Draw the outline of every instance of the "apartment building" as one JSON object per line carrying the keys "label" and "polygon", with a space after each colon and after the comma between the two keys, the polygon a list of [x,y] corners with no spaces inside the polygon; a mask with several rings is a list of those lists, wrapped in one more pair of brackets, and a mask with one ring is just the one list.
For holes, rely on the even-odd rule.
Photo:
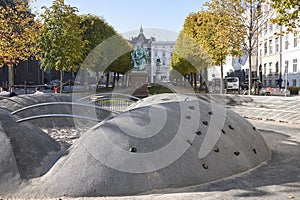
{"label": "apartment building", "polygon": [[[151,60],[150,77],[150,81],[153,82],[169,82],[170,80],[170,66],[172,55],[176,41],[153,41],[151,45]],[[158,59],[160,62],[159,67],[157,61]]]}
{"label": "apartment building", "polygon": [[266,1],[266,5],[262,7],[263,9],[263,14],[268,17],[264,17],[263,25],[259,33],[258,40],[258,65],[259,69],[258,71],[258,75],[263,84],[264,87],[271,87],[278,88],[281,82],[281,87],[290,86],[295,86],[300,87],[300,71],[299,67],[300,59],[300,42],[299,35],[295,35],[292,33],[286,34],[286,28],[272,23],[270,21],[271,18],[275,16],[275,13]]}

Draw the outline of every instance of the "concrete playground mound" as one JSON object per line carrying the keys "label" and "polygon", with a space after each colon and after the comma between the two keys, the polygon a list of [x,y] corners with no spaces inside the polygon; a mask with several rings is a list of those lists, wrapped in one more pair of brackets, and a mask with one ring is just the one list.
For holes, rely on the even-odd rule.
{"label": "concrete playground mound", "polygon": [[29,123],[24,123],[20,124],[16,123],[17,117],[13,116],[6,110],[0,108],[0,180],[0,194],[3,195],[6,193],[17,190],[22,181],[38,177],[46,173],[61,155],[61,148],[59,144],[38,128]]}
{"label": "concrete playground mound", "polygon": [[[102,110],[96,110],[92,107],[79,106],[75,106],[71,104],[59,104],[55,105],[50,105],[35,107],[25,110],[16,114],[18,117],[23,118],[30,117],[38,115],[59,114],[74,115],[83,116],[92,118],[96,118],[102,120],[106,118],[112,114],[108,111]],[[46,93],[44,94],[39,94],[21,95],[13,97],[8,100],[5,99],[0,101],[0,107],[8,110],[12,112],[25,107],[43,103],[56,102],[60,103],[65,102],[72,102],[72,95],[64,94],[50,94]],[[96,122],[77,120],[71,117],[63,117],[65,118],[57,117],[48,117],[31,120],[29,121],[34,125],[41,128],[66,127],[76,127],[74,126],[90,127],[94,126]]]}
{"label": "concrete playground mound", "polygon": [[206,183],[244,172],[257,166],[270,158],[270,151],[258,130],[250,123],[237,114],[215,104],[200,100],[194,97],[172,94],[163,94],[149,97],[134,105],[128,110],[116,116],[101,122],[79,138],[71,147],[66,155],[60,158],[46,174],[33,180],[25,187],[12,195],[25,198],[34,197],[58,197],[62,196],[75,197],[122,195],[131,195],[161,189],[176,187],[182,187]]}

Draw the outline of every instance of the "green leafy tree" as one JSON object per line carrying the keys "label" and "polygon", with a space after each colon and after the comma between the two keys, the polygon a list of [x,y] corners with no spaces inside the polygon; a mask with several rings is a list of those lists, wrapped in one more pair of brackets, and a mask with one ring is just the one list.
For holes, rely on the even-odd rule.
{"label": "green leafy tree", "polygon": [[249,90],[248,94],[252,93],[251,92],[252,84],[252,78],[253,72],[252,68],[254,65],[258,66],[257,58],[255,63],[253,63],[253,56],[256,56],[258,51],[258,36],[263,29],[267,28],[266,25],[269,19],[273,16],[274,12],[262,12],[262,7],[266,0],[243,0],[239,1],[231,0],[212,0],[205,5],[207,6],[209,11],[217,13],[222,13],[227,16],[231,16],[230,22],[231,25],[227,24],[226,26],[230,26],[233,28],[232,35],[237,36],[236,40],[240,40],[236,44],[240,43],[242,46],[244,51],[246,51],[248,55],[248,59],[249,71],[248,77],[249,83]]}
{"label": "green leafy tree", "polygon": [[98,74],[101,72],[108,74],[110,72],[120,73],[124,74],[131,69],[131,57],[130,53],[132,50],[132,46],[122,36],[117,33],[116,34],[108,38],[107,38],[94,48],[87,56],[82,66],[84,66]]}
{"label": "green leafy tree", "polygon": [[219,7],[221,8],[214,11],[209,10],[204,10],[189,15],[189,20],[194,22],[192,26],[186,27],[192,29],[193,34],[193,38],[198,41],[202,48],[208,53],[214,64],[221,67],[221,92],[223,92],[223,67],[225,63],[227,55],[231,55],[236,56],[240,54],[241,50],[243,37],[235,33],[236,27],[237,27],[236,20],[232,14],[225,12],[225,8]]}
{"label": "green leafy tree", "polygon": [[271,0],[271,4],[273,8],[275,8],[277,15],[272,21],[280,25],[284,25],[287,27],[287,31],[290,32],[294,31],[295,32],[299,31],[300,23],[300,5],[299,0],[283,0],[285,1],[277,0]]}
{"label": "green leafy tree", "polygon": [[[38,32],[40,23],[36,20],[35,22],[34,17],[35,17],[30,11],[28,1],[20,0],[16,0],[2,7],[0,5],[0,57],[4,58],[4,57],[8,58],[11,62],[8,67],[9,69],[9,81],[10,89],[13,93],[14,77],[14,72],[13,67],[16,67],[20,61],[23,61],[35,56],[36,49],[35,42]],[[3,66],[3,60],[1,60]]]}
{"label": "green leafy tree", "polygon": [[[41,67],[45,67],[45,69],[55,69],[60,71],[60,82],[62,83],[63,75],[63,70],[68,72],[77,70],[83,60],[87,42],[83,38],[83,31],[80,25],[80,17],[76,14],[77,8],[64,4],[64,0],[54,0],[52,5],[50,8],[44,7],[45,12],[41,15],[44,22],[40,32],[37,45],[39,49],[39,57],[41,61]],[[62,91],[62,84],[60,85],[60,91]]]}
{"label": "green leafy tree", "polygon": [[[91,15],[81,15],[81,25],[84,32],[84,38],[88,43],[86,50],[86,58],[83,64],[82,63],[83,70],[87,69],[91,70],[95,73],[96,77],[96,82],[99,83],[99,73],[101,72],[106,73],[113,72],[116,74],[123,74],[128,71],[131,67],[131,61],[130,52],[132,49],[130,44],[108,24],[101,18],[97,16]],[[122,56],[120,52],[124,53]],[[116,77],[113,79],[116,80]]]}
{"label": "green leafy tree", "polygon": [[192,86],[196,87],[196,74],[201,72],[203,70],[207,69],[213,63],[206,51],[194,37],[195,35],[195,27],[196,23],[195,19],[195,14],[191,14],[191,15],[187,17],[184,23],[184,26],[179,35],[175,45],[171,62],[171,66],[172,70],[176,70],[185,77],[188,75]]}

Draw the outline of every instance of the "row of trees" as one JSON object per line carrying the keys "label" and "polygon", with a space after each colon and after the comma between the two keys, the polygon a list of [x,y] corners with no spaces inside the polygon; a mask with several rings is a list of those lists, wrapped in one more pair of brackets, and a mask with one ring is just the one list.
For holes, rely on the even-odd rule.
{"label": "row of trees", "polygon": [[[60,82],[63,77],[63,72],[77,71],[80,66],[97,72],[107,72],[126,73],[130,68],[130,57],[131,45],[124,39],[109,25],[101,18],[92,14],[84,15],[77,15],[77,8],[65,4],[63,0],[54,0],[50,7],[43,7],[44,11],[40,18],[30,12],[29,0],[15,0],[3,7],[0,7],[0,57],[9,57],[10,60],[14,60],[15,66],[21,61],[26,60],[31,57],[35,57],[41,61],[41,65],[45,70],[50,69],[60,70]],[[90,56],[89,61],[84,61],[91,51],[104,41],[115,36],[119,39],[118,46],[113,47],[117,49],[126,49],[127,53],[114,58],[111,62],[104,62],[105,56],[102,49],[94,50],[93,57]],[[14,74],[10,65],[9,82],[11,87],[14,82]],[[3,61],[1,60],[3,66]]]}
{"label": "row of trees", "polygon": [[[258,39],[259,32],[263,30],[265,24],[268,19],[272,18],[271,22],[287,26],[289,31],[295,31],[299,26],[299,3],[296,1],[280,1],[272,0],[270,3],[263,0],[243,0],[239,1],[231,0],[210,0],[204,4],[204,8],[196,13],[191,13],[186,19],[178,40],[175,46],[174,55],[171,64],[172,68],[184,75],[197,72],[210,66],[216,65],[221,67],[221,91],[223,91],[223,66],[226,60],[226,57],[230,55],[238,58],[245,50],[248,54],[249,76],[249,91],[252,87],[252,56],[257,53]],[[270,12],[266,13],[262,7],[269,4],[278,12]]]}

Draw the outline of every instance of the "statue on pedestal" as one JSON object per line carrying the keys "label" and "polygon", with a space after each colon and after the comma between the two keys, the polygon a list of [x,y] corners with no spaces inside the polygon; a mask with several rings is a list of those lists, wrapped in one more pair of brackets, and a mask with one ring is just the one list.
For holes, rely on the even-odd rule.
{"label": "statue on pedestal", "polygon": [[131,71],[146,71],[146,68],[148,55],[145,49],[144,50],[142,46],[139,42],[135,47],[134,51],[131,53],[133,65],[133,70]]}

